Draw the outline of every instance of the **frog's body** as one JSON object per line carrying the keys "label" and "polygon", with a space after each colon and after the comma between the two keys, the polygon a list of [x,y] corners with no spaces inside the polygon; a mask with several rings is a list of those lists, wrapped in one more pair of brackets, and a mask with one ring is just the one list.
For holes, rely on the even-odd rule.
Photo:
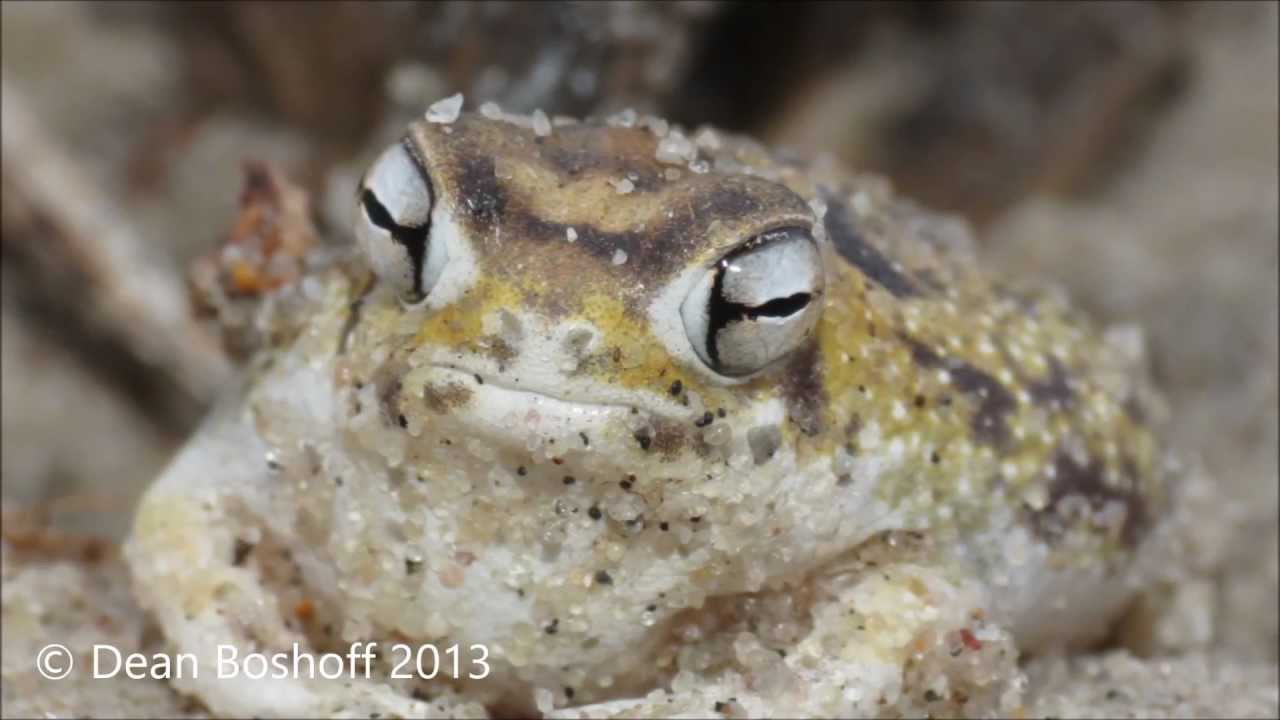
{"label": "frog's body", "polygon": [[[451,685],[458,698],[528,710],[536,688],[550,688],[556,706],[641,696],[681,670],[719,671],[744,662],[743,631],[777,655],[815,712],[866,712],[884,685],[866,667],[901,668],[927,630],[981,622],[1011,628],[1021,648],[1090,639],[1132,594],[1123,571],[1166,501],[1157,449],[1144,420],[1142,377],[1059,300],[997,284],[977,265],[965,227],[894,198],[880,182],[781,160],[751,142],[703,132],[695,145],[657,124],[585,123],[538,129],[506,119],[464,115],[454,122],[413,125],[404,144],[430,187],[430,288],[416,263],[412,282],[425,299],[409,304],[359,256],[318,271],[276,322],[275,340],[254,361],[243,391],[228,401],[147,495],[129,549],[141,593],[178,649],[212,653],[212,643],[345,650],[351,641],[485,645],[490,676]],[[783,230],[813,241],[818,275],[794,281],[807,242],[782,258],[788,302],[806,304],[766,351],[711,330],[712,352],[699,345],[700,316],[685,309],[721,260]],[[390,685],[285,682],[274,698],[205,680],[188,685],[218,712],[427,711]],[[738,350],[763,368],[719,373],[713,361]],[[807,673],[825,661],[853,667],[835,691],[814,691],[840,672]],[[902,599],[876,605],[899,590],[917,598],[923,613]],[[873,691],[850,696],[851,677]]]}

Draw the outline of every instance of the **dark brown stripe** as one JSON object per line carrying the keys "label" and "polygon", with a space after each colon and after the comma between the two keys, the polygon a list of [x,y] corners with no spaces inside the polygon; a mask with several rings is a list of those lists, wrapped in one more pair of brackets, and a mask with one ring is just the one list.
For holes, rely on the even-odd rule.
{"label": "dark brown stripe", "polygon": [[827,205],[824,222],[828,236],[839,253],[871,280],[885,289],[896,297],[906,297],[920,294],[917,286],[910,278],[895,267],[892,261],[864,239],[851,218],[849,207],[842,197],[823,188],[822,195]]}

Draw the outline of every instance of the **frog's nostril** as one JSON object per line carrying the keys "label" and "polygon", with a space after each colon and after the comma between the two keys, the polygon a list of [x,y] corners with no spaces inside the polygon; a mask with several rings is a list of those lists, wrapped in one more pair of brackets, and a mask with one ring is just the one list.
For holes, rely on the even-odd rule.
{"label": "frog's nostril", "polygon": [[513,313],[504,309],[499,312],[499,318],[501,325],[501,337],[511,345],[518,345],[524,339],[524,329],[522,321]]}
{"label": "frog's nostril", "polygon": [[591,330],[583,328],[576,328],[569,331],[564,337],[562,346],[564,354],[561,364],[561,371],[567,373],[573,373],[577,371],[583,361],[587,359],[595,336]]}
{"label": "frog's nostril", "polygon": [[594,338],[594,334],[589,330],[580,328],[570,331],[566,336],[564,342],[565,351],[574,358],[580,358],[586,355],[590,345]]}

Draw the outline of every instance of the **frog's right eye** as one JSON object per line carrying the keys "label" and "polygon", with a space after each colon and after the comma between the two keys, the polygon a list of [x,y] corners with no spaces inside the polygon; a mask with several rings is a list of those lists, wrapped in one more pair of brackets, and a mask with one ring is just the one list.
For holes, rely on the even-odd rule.
{"label": "frog's right eye", "polygon": [[402,141],[385,150],[366,173],[358,192],[356,235],[378,277],[394,286],[405,298],[416,301],[426,295],[439,277],[448,259],[447,249],[442,242],[431,242],[432,191],[430,179]]}
{"label": "frog's right eye", "polygon": [[721,258],[691,289],[680,310],[688,338],[698,356],[707,366],[720,375],[741,378],[761,370],[796,349],[813,331],[820,313],[824,282],[820,252],[809,231],[800,227],[786,227],[761,234]]}

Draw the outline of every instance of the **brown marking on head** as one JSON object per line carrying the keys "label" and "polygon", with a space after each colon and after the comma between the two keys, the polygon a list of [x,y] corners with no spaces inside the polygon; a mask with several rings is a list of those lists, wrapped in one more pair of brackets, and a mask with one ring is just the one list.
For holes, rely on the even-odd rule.
{"label": "brown marking on head", "polygon": [[[731,178],[724,178],[722,182],[697,195],[692,195],[687,203],[671,205],[661,216],[644,223],[640,228],[612,231],[587,223],[560,222],[547,219],[531,208],[499,192],[489,196],[499,198],[488,205],[499,207],[504,237],[516,237],[526,246],[537,244],[536,252],[556,254],[567,247],[571,259],[585,252],[593,260],[597,270],[627,277],[644,277],[654,281],[666,280],[684,267],[702,244],[697,240],[705,235],[709,218],[741,218],[767,212],[766,201]],[[626,254],[625,267],[614,264],[613,260],[619,249]],[[576,233],[576,242],[571,244],[565,240],[570,227]],[[750,239],[754,234],[741,237],[742,242]]]}
{"label": "brown marking on head", "polygon": [[458,159],[456,166],[456,188],[461,200],[457,205],[471,220],[478,231],[488,233],[501,221],[507,205],[507,192],[498,181],[493,157],[478,155],[467,155]]}
{"label": "brown marking on head", "polygon": [[439,384],[425,384],[422,391],[423,400],[428,409],[437,414],[443,414],[453,409],[464,406],[471,398],[474,391],[456,382],[447,382]]}
{"label": "brown marking on head", "polygon": [[843,197],[824,188],[822,195],[828,207],[824,217],[824,226],[832,243],[841,256],[863,273],[866,277],[896,297],[903,298],[920,294],[920,289],[916,281],[894,262],[866,239],[855,224],[851,210]]}
{"label": "brown marking on head", "polygon": [[650,448],[661,453],[665,459],[673,459],[685,447],[687,438],[686,428],[682,423],[662,418],[655,418],[653,425],[653,433]]}
{"label": "brown marking on head", "polygon": [[652,158],[656,150],[656,140],[650,131],[636,128],[613,128],[607,133],[597,132],[589,122],[556,128],[551,140],[540,138],[538,144],[542,152],[542,157],[560,173],[568,177],[580,177],[594,174],[620,178],[625,177],[633,183],[634,191],[643,193],[652,192],[658,188],[663,178],[661,169],[646,161]]}
{"label": "brown marking on head", "polygon": [[793,353],[780,377],[780,385],[788,412],[788,418],[805,435],[816,436],[826,428],[825,416],[829,401],[823,377],[822,358],[816,343],[811,341],[804,347]]}
{"label": "brown marking on head", "polygon": [[517,356],[518,352],[506,339],[500,336],[491,334],[481,337],[481,353],[497,362],[500,368],[504,368]]}
{"label": "brown marking on head", "polygon": [[[410,128],[410,144],[424,166],[439,201],[457,209],[455,214],[485,273],[536,288],[542,308],[565,315],[575,313],[592,291],[618,297],[630,312],[641,312],[673,277],[692,263],[708,264],[757,235],[783,225],[811,227],[813,215],[805,200],[782,184],[752,176],[683,172],[671,180],[664,173],[672,167],[656,160],[657,138],[646,129],[612,127],[590,122],[556,128],[549,136],[538,137],[529,129],[467,113],[450,125],[418,123]],[[574,283],[546,283],[548,277],[574,277]],[[632,190],[620,192],[618,182],[630,181]],[[625,254],[625,262],[614,262],[619,251]],[[567,240],[571,228],[575,241]]]}

